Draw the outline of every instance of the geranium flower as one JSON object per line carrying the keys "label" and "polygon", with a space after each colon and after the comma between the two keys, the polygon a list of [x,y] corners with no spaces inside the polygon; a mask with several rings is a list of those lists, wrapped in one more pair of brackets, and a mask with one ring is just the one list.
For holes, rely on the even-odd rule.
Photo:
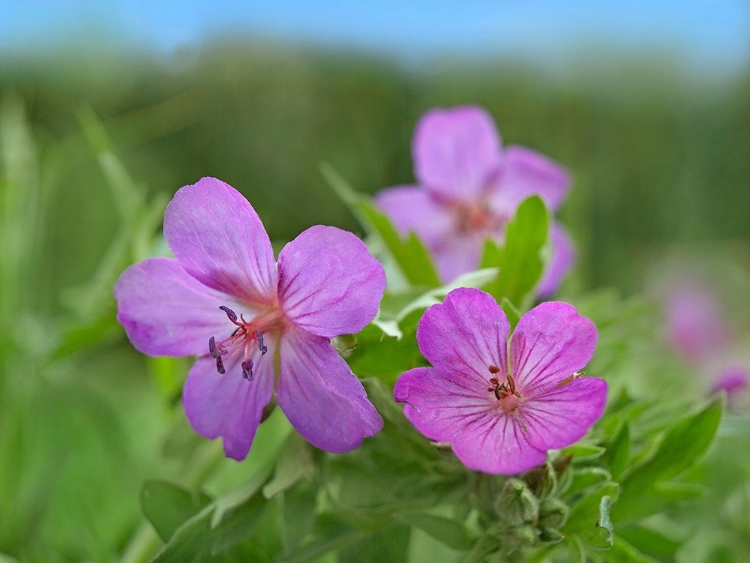
{"label": "geranium flower", "polygon": [[255,210],[241,194],[227,184],[211,177],[180,189],[165,211],[164,236],[176,259],[152,258],[127,268],[115,285],[119,320],[136,348],[147,355],[199,356],[189,373],[183,394],[184,409],[196,432],[209,439],[222,437],[226,455],[238,460],[246,458],[265,408],[275,395],[278,404],[296,430],[315,446],[334,453],[353,449],[382,428],[382,418],[367,398],[363,386],[329,342],[339,334],[360,332],[375,316],[385,288],[385,272],[360,240],[350,233],[332,227],[314,226],[281,249],[277,265],[268,236]]}
{"label": "geranium flower", "polygon": [[[424,115],[417,125],[412,146],[415,175],[419,185],[394,187],[383,190],[375,198],[376,205],[387,214],[402,235],[414,230],[434,255],[441,278],[447,284],[459,275],[478,268],[484,240],[490,238],[502,243],[506,225],[523,200],[533,195],[539,195],[553,212],[557,209],[566,195],[570,182],[570,176],[561,166],[544,156],[528,148],[513,145],[503,149],[492,119],[483,108],[467,106],[443,110],[433,110]],[[554,292],[573,263],[575,254],[569,237],[559,224],[553,222],[550,233],[551,259],[537,289],[539,295],[548,295]]]}
{"label": "geranium flower", "polygon": [[456,456],[469,468],[489,473],[517,474],[545,462],[547,450],[562,448],[579,440],[602,414],[606,403],[607,385],[603,379],[582,376],[579,371],[591,360],[597,339],[597,330],[590,320],[579,315],[573,306],[560,302],[546,302],[529,311],[519,322],[509,342],[509,324],[505,314],[491,296],[479,290],[461,288],[448,293],[443,304],[433,305],[425,313],[418,326],[417,337],[420,350],[433,367],[412,369],[401,376],[395,385],[394,396],[397,401],[405,403],[404,414],[422,434],[434,441],[450,443]]}

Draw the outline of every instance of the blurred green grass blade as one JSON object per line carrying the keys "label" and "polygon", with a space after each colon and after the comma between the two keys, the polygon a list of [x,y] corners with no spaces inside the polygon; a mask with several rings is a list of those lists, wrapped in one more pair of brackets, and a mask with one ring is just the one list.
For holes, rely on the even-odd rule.
{"label": "blurred green grass blade", "polygon": [[413,231],[403,239],[388,217],[374,206],[370,199],[356,193],[329,163],[322,163],[320,167],[322,173],[327,182],[360,222],[369,234],[378,236],[383,243],[403,274],[412,285],[428,287],[440,287],[440,281],[430,254],[422,242]]}
{"label": "blurred green grass blade", "polygon": [[481,261],[482,268],[493,267],[499,268],[499,275],[494,281],[486,285],[484,289],[495,297],[499,303],[505,298],[522,310],[526,309],[528,304],[533,297],[533,291],[541,278],[545,265],[542,254],[547,241],[549,222],[549,215],[543,201],[536,195],[525,200],[518,208],[515,217],[506,225],[505,238],[502,248],[490,240],[486,240]]}

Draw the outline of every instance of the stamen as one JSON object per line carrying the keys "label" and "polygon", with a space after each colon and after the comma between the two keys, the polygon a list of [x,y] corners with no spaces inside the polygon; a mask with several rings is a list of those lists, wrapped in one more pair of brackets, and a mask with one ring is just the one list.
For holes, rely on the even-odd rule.
{"label": "stamen", "polygon": [[219,357],[219,353],[216,347],[215,340],[216,339],[212,336],[209,340],[209,348],[210,354],[213,358],[217,358]]}
{"label": "stamen", "polygon": [[225,312],[227,316],[234,324],[238,326],[242,326],[242,325],[238,323],[238,318],[235,312],[228,307],[223,305],[219,307],[219,308]]}
{"label": "stamen", "polygon": [[258,344],[258,349],[260,350],[261,354],[261,355],[265,355],[267,353],[268,349],[264,344],[262,333],[258,330],[257,329],[254,333],[256,340]]}
{"label": "stamen", "polygon": [[253,364],[252,360],[248,359],[248,360],[242,362],[243,377],[250,382],[253,378],[253,374],[252,367],[253,369]]}
{"label": "stamen", "polygon": [[226,373],[223,363],[221,355],[220,355],[216,357],[216,368],[218,372],[218,373],[223,374],[222,375]]}
{"label": "stamen", "polygon": [[495,374],[499,373],[500,370],[499,367],[493,364],[488,367],[489,372],[493,374]]}

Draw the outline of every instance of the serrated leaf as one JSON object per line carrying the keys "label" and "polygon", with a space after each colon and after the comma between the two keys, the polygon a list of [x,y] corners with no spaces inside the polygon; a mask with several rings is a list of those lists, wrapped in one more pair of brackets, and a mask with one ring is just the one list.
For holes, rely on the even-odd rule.
{"label": "serrated leaf", "polygon": [[211,502],[211,498],[204,494],[191,491],[170,483],[162,481],[146,481],[143,486],[141,492],[141,504],[144,514],[163,541],[167,542],[177,528]]}
{"label": "serrated leaf", "polygon": [[293,432],[289,436],[277,460],[274,475],[270,482],[263,487],[263,494],[268,500],[289,488],[301,479],[311,479],[315,472],[315,465],[313,459],[311,447],[297,432]]}
{"label": "serrated leaf", "polygon": [[[643,493],[654,489],[654,485],[659,481],[665,481],[677,475],[695,463],[711,444],[720,423],[722,411],[722,401],[719,397],[698,413],[678,421],[668,429],[663,439],[659,444],[654,454],[631,472],[622,480],[622,493],[615,512],[618,521],[626,521],[651,514],[655,510],[654,499]],[[664,500],[665,509],[668,503]]]}
{"label": "serrated leaf", "polygon": [[408,511],[394,514],[395,518],[408,525],[422,530],[435,539],[455,550],[460,551],[467,551],[472,547],[473,543],[466,528],[462,523],[443,517],[421,512],[416,512]]}
{"label": "serrated leaf", "polygon": [[623,423],[612,442],[606,450],[605,458],[613,479],[617,481],[625,471],[630,453],[630,433],[629,424]]}
{"label": "serrated leaf", "polygon": [[486,285],[484,289],[495,297],[500,303],[504,297],[524,310],[533,295],[533,291],[541,278],[545,265],[542,254],[547,241],[549,225],[549,214],[542,200],[537,196],[532,196],[520,204],[514,217],[506,226],[504,243],[501,249],[493,241],[486,241],[481,262],[482,268],[493,267],[499,268],[500,274],[494,281]]}
{"label": "serrated leaf", "polygon": [[572,507],[568,521],[561,531],[567,536],[573,535],[577,536],[587,545],[595,549],[606,549],[611,546],[613,529],[610,518],[610,507],[617,498],[620,489],[616,483],[607,483],[601,487],[588,493]]}

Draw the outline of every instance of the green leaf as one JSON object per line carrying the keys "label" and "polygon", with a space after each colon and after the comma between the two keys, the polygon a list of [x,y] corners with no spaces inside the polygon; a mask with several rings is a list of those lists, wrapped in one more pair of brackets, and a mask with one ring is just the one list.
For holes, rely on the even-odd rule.
{"label": "green leaf", "polygon": [[605,558],[613,563],[658,563],[657,560],[641,552],[631,545],[621,537],[615,536],[611,550]]}
{"label": "green leaf", "polygon": [[352,527],[349,523],[332,514],[322,513],[316,521],[312,539],[293,552],[281,558],[281,563],[302,563],[316,560],[321,556],[331,551],[339,550],[364,538],[368,535],[367,531]]}
{"label": "green leaf", "polygon": [[603,447],[585,444],[576,444],[566,448],[561,451],[561,455],[572,455],[575,461],[577,459],[592,459],[597,458],[603,455],[605,451]]}
{"label": "green leaf", "polygon": [[576,535],[587,545],[595,549],[608,549],[612,544],[612,536],[613,530],[610,518],[610,506],[617,499],[619,488],[616,483],[608,483],[587,494],[573,506],[568,521],[562,529],[563,535]]}
{"label": "green leaf", "polygon": [[493,534],[486,534],[480,538],[474,545],[472,549],[465,554],[460,560],[460,563],[483,563],[489,555],[497,552],[501,547],[501,541]]}
{"label": "green leaf", "polygon": [[[665,481],[677,475],[694,464],[712,442],[720,423],[722,411],[722,401],[719,397],[698,413],[678,421],[667,430],[666,434],[653,455],[630,473],[626,475],[622,483],[622,494],[615,511],[617,521],[626,521],[651,514],[655,509],[653,496],[644,493],[655,490],[655,484],[660,481]],[[665,498],[664,505],[668,504]]]}
{"label": "green leaf", "polygon": [[409,511],[405,512],[395,513],[395,518],[406,524],[422,530],[435,539],[455,550],[460,551],[467,551],[472,547],[473,543],[469,535],[468,531],[462,523],[447,518],[426,513]]}
{"label": "green leaf", "polygon": [[304,481],[298,481],[294,486],[284,491],[281,500],[282,535],[284,548],[284,552],[288,554],[299,548],[308,533],[312,531],[315,521],[316,504],[318,489],[311,483]]}
{"label": "green leaf", "polygon": [[545,264],[542,255],[548,236],[549,216],[543,201],[537,196],[531,196],[518,207],[515,218],[509,222],[506,228],[504,245],[501,249],[491,240],[486,241],[481,263],[482,268],[499,267],[500,275],[484,288],[500,302],[505,298],[522,309],[526,309],[529,302],[533,296],[533,291],[542,276]]}
{"label": "green leaf", "polygon": [[619,530],[615,538],[615,545],[624,540],[629,543],[636,549],[659,560],[664,560],[673,561],[676,553],[682,543],[669,538],[655,530],[642,526],[638,525],[625,527]]}
{"label": "green leaf", "polygon": [[365,229],[372,235],[378,236],[382,241],[390,254],[408,281],[414,286],[437,287],[441,284],[430,254],[424,245],[414,232],[411,232],[403,239],[387,216],[376,208],[369,199],[353,191],[346,181],[327,163],[321,163],[321,172],[329,184],[358,219]]}
{"label": "green leaf", "polygon": [[599,467],[586,467],[572,470],[572,477],[571,482],[566,492],[567,495],[571,495],[589,488],[596,485],[599,485],[611,480],[611,474],[606,470]]}
{"label": "green leaf", "polygon": [[292,432],[287,439],[286,443],[277,460],[274,477],[263,489],[263,494],[268,500],[289,488],[302,478],[311,479],[315,471],[315,465],[313,459],[311,446],[296,432]]}
{"label": "green leaf", "polygon": [[167,542],[179,526],[199,512],[203,508],[212,500],[205,494],[194,492],[164,481],[145,481],[141,491],[141,506],[146,517],[151,523],[163,541]]}
{"label": "green leaf", "polygon": [[605,458],[613,479],[617,481],[626,469],[630,451],[630,431],[628,423],[623,423],[619,430],[606,451]]}
{"label": "green leaf", "polygon": [[586,563],[586,555],[584,547],[581,541],[578,537],[574,536],[569,536],[567,539],[568,548],[568,552],[570,556],[571,563]]}

